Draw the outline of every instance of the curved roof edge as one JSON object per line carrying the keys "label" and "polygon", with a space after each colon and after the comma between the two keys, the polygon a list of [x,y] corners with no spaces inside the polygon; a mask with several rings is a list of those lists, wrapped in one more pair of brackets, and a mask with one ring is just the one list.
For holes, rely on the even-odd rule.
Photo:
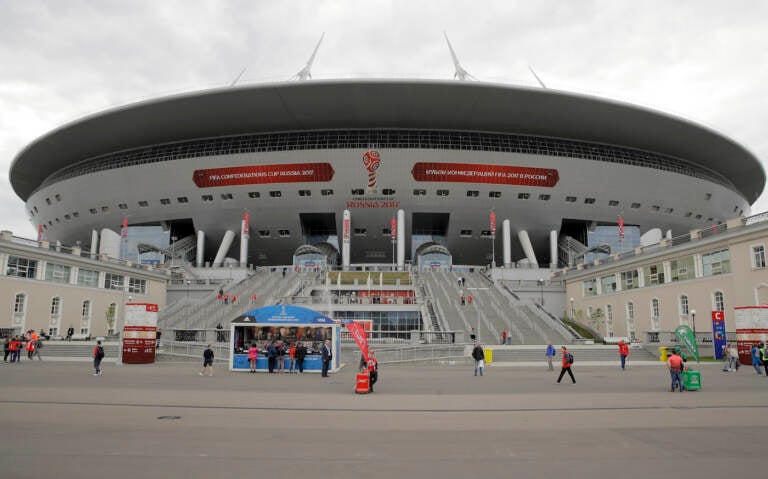
{"label": "curved roof edge", "polygon": [[751,205],[765,189],[766,170],[756,157],[740,143],[710,128],[673,115],[631,104],[577,93],[493,83],[444,80],[347,79],[268,83],[211,89],[155,98],[98,112],[60,126],[36,139],[18,153],[11,164],[9,178],[15,193],[25,202],[47,176],[64,167],[95,156],[144,146],[220,136],[267,132],[358,128],[421,128],[491,132],[551,137],[607,144],[673,156],[717,172],[729,179]]}

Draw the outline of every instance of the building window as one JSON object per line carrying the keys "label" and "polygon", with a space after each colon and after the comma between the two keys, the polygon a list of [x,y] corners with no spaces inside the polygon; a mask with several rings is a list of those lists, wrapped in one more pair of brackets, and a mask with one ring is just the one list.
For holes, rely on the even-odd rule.
{"label": "building window", "polygon": [[441,197],[445,197],[449,196],[449,190],[443,189],[439,189],[436,191],[436,195]]}
{"label": "building window", "polygon": [[619,205],[619,201],[615,200],[609,200],[608,205],[612,207],[615,207]]}
{"label": "building window", "polygon": [[701,214],[697,214],[696,216],[695,214],[695,219],[700,220],[701,220],[703,216]]}
{"label": "building window", "polygon": [[332,189],[321,189],[321,195],[324,196],[330,196],[334,195],[334,190]]}
{"label": "building window", "polygon": [[357,196],[366,194],[365,193],[365,189],[361,188],[355,188],[357,189],[352,189],[351,192],[352,195],[357,195]]}
{"label": "building window", "polygon": [[462,237],[471,237],[472,235],[472,230],[470,229],[461,229],[460,232],[459,236]]}
{"label": "building window", "polygon": [[65,214],[64,217],[65,220],[71,220],[71,216],[69,214]]}
{"label": "building window", "polygon": [[290,237],[290,231],[286,229],[280,229],[282,230],[278,230],[278,235],[281,237]]}
{"label": "building window", "polygon": [[51,301],[50,315],[49,326],[49,333],[53,336],[58,335],[60,327],[61,311],[61,297],[53,297]]}
{"label": "building window", "polygon": [[566,196],[565,201],[568,202],[572,202],[572,203],[577,201],[577,198],[574,196]]}
{"label": "building window", "polygon": [[584,201],[585,204],[594,204],[596,200],[595,198],[585,198]]}
{"label": "building window", "polygon": [[518,199],[527,200],[530,198],[530,194],[528,193],[519,193],[518,195]]}
{"label": "building window", "polygon": [[635,322],[634,305],[632,302],[627,302],[627,332],[628,337],[631,341],[635,340],[636,336]]}
{"label": "building window", "polygon": [[650,286],[659,285],[664,283],[664,272],[662,264],[657,264],[644,267],[645,286]]}
{"label": "building window", "polygon": [[656,330],[660,330],[660,304],[658,298],[653,298],[651,301],[651,329]]}
{"label": "building window", "polygon": [[252,199],[260,198],[260,192],[252,191],[253,192],[248,192],[248,197]]}
{"label": "building window", "polygon": [[142,279],[133,278],[129,278],[128,293],[146,294],[146,280]]}
{"label": "building window", "polygon": [[213,195],[207,194],[205,195],[201,195],[201,200],[204,202],[212,202],[213,200]]}
{"label": "building window", "polygon": [[55,264],[51,263],[47,263],[45,269],[45,280],[47,281],[66,284],[70,282],[70,274],[71,270],[70,266],[60,265]]}
{"label": "building window", "polygon": [[611,337],[614,335],[613,330],[613,310],[612,305],[608,304],[606,307],[606,332],[607,336]]}
{"label": "building window", "polygon": [[111,273],[105,273],[104,289],[120,290],[124,290],[124,277],[125,276]]}
{"label": "building window", "polygon": [[139,207],[147,207],[149,206],[149,202],[144,200],[138,202]]}
{"label": "building window", "polygon": [[466,194],[467,197],[479,197],[479,191],[475,190],[468,190]]}
{"label": "building window", "polygon": [[489,230],[482,230],[480,236],[482,238],[490,238],[491,236],[491,231]]}
{"label": "building window", "polygon": [[77,275],[77,282],[78,286],[91,287],[98,287],[98,281],[99,275],[98,271],[91,270],[80,268],[79,267]]}
{"label": "building window", "polygon": [[353,230],[353,234],[356,236],[366,236],[367,234],[367,229],[365,228],[354,228]]}
{"label": "building window", "polygon": [[171,200],[168,198],[161,198],[160,201],[161,205],[169,205],[171,204]]}
{"label": "building window", "polygon": [[595,278],[590,280],[583,281],[583,296],[588,297],[597,295],[596,286],[596,282]]}
{"label": "building window", "polygon": [[612,275],[604,276],[600,278],[602,294],[607,294],[612,293],[616,291],[616,277],[613,273]]}
{"label": "building window", "polygon": [[118,206],[119,209],[124,210],[128,208],[128,205],[125,203],[119,203]]}
{"label": "building window", "polygon": [[625,271],[620,273],[621,279],[622,290],[634,289],[638,287],[638,270],[631,270],[629,271]]}
{"label": "building window", "polygon": [[539,200],[544,201],[549,201],[551,197],[551,195],[547,194],[540,194],[538,198]]}
{"label": "building window", "polygon": [[91,315],[91,304],[90,300],[85,300],[82,304],[80,330],[80,334],[89,334],[90,329]]}
{"label": "building window", "polygon": [[188,203],[188,198],[186,197],[177,197],[177,202],[180,203]]}
{"label": "building window", "polygon": [[258,233],[261,238],[266,238],[270,237],[270,231],[268,230],[259,230]]}
{"label": "building window", "polygon": [[702,267],[703,265],[702,273],[704,277],[709,276],[730,273],[730,264],[729,249],[719,251],[702,255]]}
{"label": "building window", "polygon": [[630,207],[634,209],[638,209],[642,206],[641,205],[640,203],[631,203],[631,205]]}
{"label": "building window", "polygon": [[753,268],[760,269],[766,268],[766,254],[764,245],[758,245],[752,247]]}
{"label": "building window", "polygon": [[13,327],[24,331],[25,318],[26,314],[26,294],[22,293],[19,293],[15,295],[14,303],[13,318]]}
{"label": "building window", "polygon": [[232,200],[233,198],[233,194],[229,193],[222,193],[221,195],[221,199],[224,200]]}
{"label": "building window", "polygon": [[725,311],[724,296],[723,292],[719,291],[717,291],[713,294],[714,310],[717,311]]}
{"label": "building window", "polygon": [[270,191],[269,193],[270,197],[275,198],[279,198],[282,196],[282,192],[280,191]]}
{"label": "building window", "polygon": [[390,188],[386,188],[382,190],[382,194],[386,196],[392,196],[396,194],[396,190]]}
{"label": "building window", "polygon": [[25,258],[14,256],[9,256],[6,272],[6,276],[12,276],[17,277],[34,279],[36,277],[37,265],[37,261]]}
{"label": "building window", "polygon": [[310,197],[311,195],[311,190],[299,190],[298,192],[300,197]]}
{"label": "building window", "polygon": [[693,256],[687,256],[687,257],[676,259],[670,261],[671,277],[671,281],[680,281],[694,278],[694,260]]}
{"label": "building window", "polygon": [[[95,208],[91,208],[90,207],[89,212],[94,215],[98,213],[98,210]],[[50,225],[50,222],[49,223]]]}
{"label": "building window", "polygon": [[500,191],[492,191],[490,192],[489,193],[489,197],[492,198],[499,198],[502,196]]}
{"label": "building window", "polygon": [[413,191],[413,195],[416,196],[425,196],[426,194],[426,189],[414,189]]}
{"label": "building window", "polygon": [[688,324],[689,307],[688,296],[686,295],[681,295],[679,298],[679,304],[680,324]]}

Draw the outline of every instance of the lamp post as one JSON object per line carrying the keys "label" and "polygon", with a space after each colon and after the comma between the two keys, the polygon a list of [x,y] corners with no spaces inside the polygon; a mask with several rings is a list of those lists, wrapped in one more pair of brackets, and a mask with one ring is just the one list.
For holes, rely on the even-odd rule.
{"label": "lamp post", "polygon": [[[697,343],[696,330],[695,320],[696,310],[691,308],[690,312],[692,319],[692,323],[694,339],[694,344],[696,345]],[[698,353],[697,356],[697,363],[699,362],[698,357]]]}
{"label": "lamp post", "polygon": [[571,312],[571,321],[575,321],[575,313],[574,302],[574,298],[572,297],[570,298]]}
{"label": "lamp post", "polygon": [[545,282],[545,280],[543,279],[538,279],[538,281],[537,281],[540,288],[540,304],[543,308],[544,302],[543,289]]}
{"label": "lamp post", "polygon": [[189,329],[189,298],[190,280],[186,280],[186,310],[185,319],[186,329]]}

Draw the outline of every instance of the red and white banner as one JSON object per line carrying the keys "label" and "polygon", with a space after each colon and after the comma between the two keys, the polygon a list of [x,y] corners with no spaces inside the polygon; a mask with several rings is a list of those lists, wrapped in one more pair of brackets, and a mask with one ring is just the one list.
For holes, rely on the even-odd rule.
{"label": "red and white banner", "polygon": [[392,217],[390,225],[391,240],[395,241],[397,236],[397,221],[395,217]]}
{"label": "red and white banner", "polygon": [[155,359],[155,354],[157,323],[158,305],[147,303],[126,303],[124,308],[125,314],[123,331],[122,354],[122,362],[128,364],[138,364],[153,363]]}
{"label": "red and white banner", "polygon": [[355,321],[351,321],[345,324],[351,335],[359,347],[361,351],[363,357],[366,362],[368,361],[368,345],[366,337],[366,333],[363,325]]}
{"label": "red and white banner", "polygon": [[331,181],[335,173],[330,163],[297,163],[295,164],[282,164],[247,166],[196,170],[193,174],[193,182],[200,188],[240,185],[306,182],[326,182]]}
{"label": "red and white banner", "polygon": [[121,235],[123,238],[127,238],[128,232],[128,218],[124,216],[122,223],[121,231]]}
{"label": "red and white banner", "polygon": [[250,217],[248,213],[246,212],[243,217],[244,225],[243,223],[242,234],[245,235],[249,235],[249,227]]}
{"label": "red and white banner", "polygon": [[491,212],[489,220],[490,220],[490,227],[491,235],[495,235],[496,233],[496,229],[497,225],[496,220],[496,216],[495,212]]}
{"label": "red and white banner", "polygon": [[624,222],[623,217],[619,216],[618,221],[619,234],[619,238],[622,239],[624,238]]}
{"label": "red and white banner", "polygon": [[455,163],[435,163],[419,162],[414,165],[411,173],[415,181],[478,183],[493,184],[516,185],[542,187],[554,187],[559,181],[558,171],[554,169],[498,165]]}
{"label": "red and white banner", "polygon": [[751,364],[751,349],[753,345],[761,342],[768,343],[768,306],[745,306],[745,307],[734,307],[735,317],[736,335],[738,352],[741,363],[747,365]]}

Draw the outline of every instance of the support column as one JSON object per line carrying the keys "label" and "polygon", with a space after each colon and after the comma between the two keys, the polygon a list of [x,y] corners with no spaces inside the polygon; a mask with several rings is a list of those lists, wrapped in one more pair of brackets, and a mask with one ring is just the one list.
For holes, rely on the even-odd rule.
{"label": "support column", "polygon": [[196,267],[203,267],[204,252],[204,248],[205,234],[203,230],[199,230],[197,233],[196,258]]}
{"label": "support column", "polygon": [[518,238],[523,248],[525,255],[532,267],[537,268],[539,267],[538,262],[535,256],[532,245],[529,238],[528,234],[526,230],[522,230],[518,232]]}
{"label": "support column", "polygon": [[98,252],[98,241],[99,235],[97,230],[92,230],[91,240],[90,255],[91,259],[95,258]]}
{"label": "support column", "polygon": [[398,226],[397,235],[397,268],[400,272],[404,270],[405,256],[405,215],[404,210],[400,209],[397,213],[397,222]]}
{"label": "support column", "polygon": [[558,259],[558,231],[552,230],[550,233],[550,269],[557,269]]}
{"label": "support column", "polygon": [[235,237],[235,233],[231,230],[227,230],[223,238],[212,265],[214,267],[220,267]]}
{"label": "support column", "polygon": [[502,224],[503,246],[503,264],[504,268],[508,269],[512,267],[511,260],[511,237],[510,220],[504,219]]}
{"label": "support column", "polygon": [[351,227],[351,215],[349,210],[343,210],[343,227],[342,250],[342,270],[348,270],[350,265],[350,249]]}
{"label": "support column", "polygon": [[249,241],[249,226],[245,218],[241,222],[240,250],[240,267],[244,268],[247,267],[248,241]]}

